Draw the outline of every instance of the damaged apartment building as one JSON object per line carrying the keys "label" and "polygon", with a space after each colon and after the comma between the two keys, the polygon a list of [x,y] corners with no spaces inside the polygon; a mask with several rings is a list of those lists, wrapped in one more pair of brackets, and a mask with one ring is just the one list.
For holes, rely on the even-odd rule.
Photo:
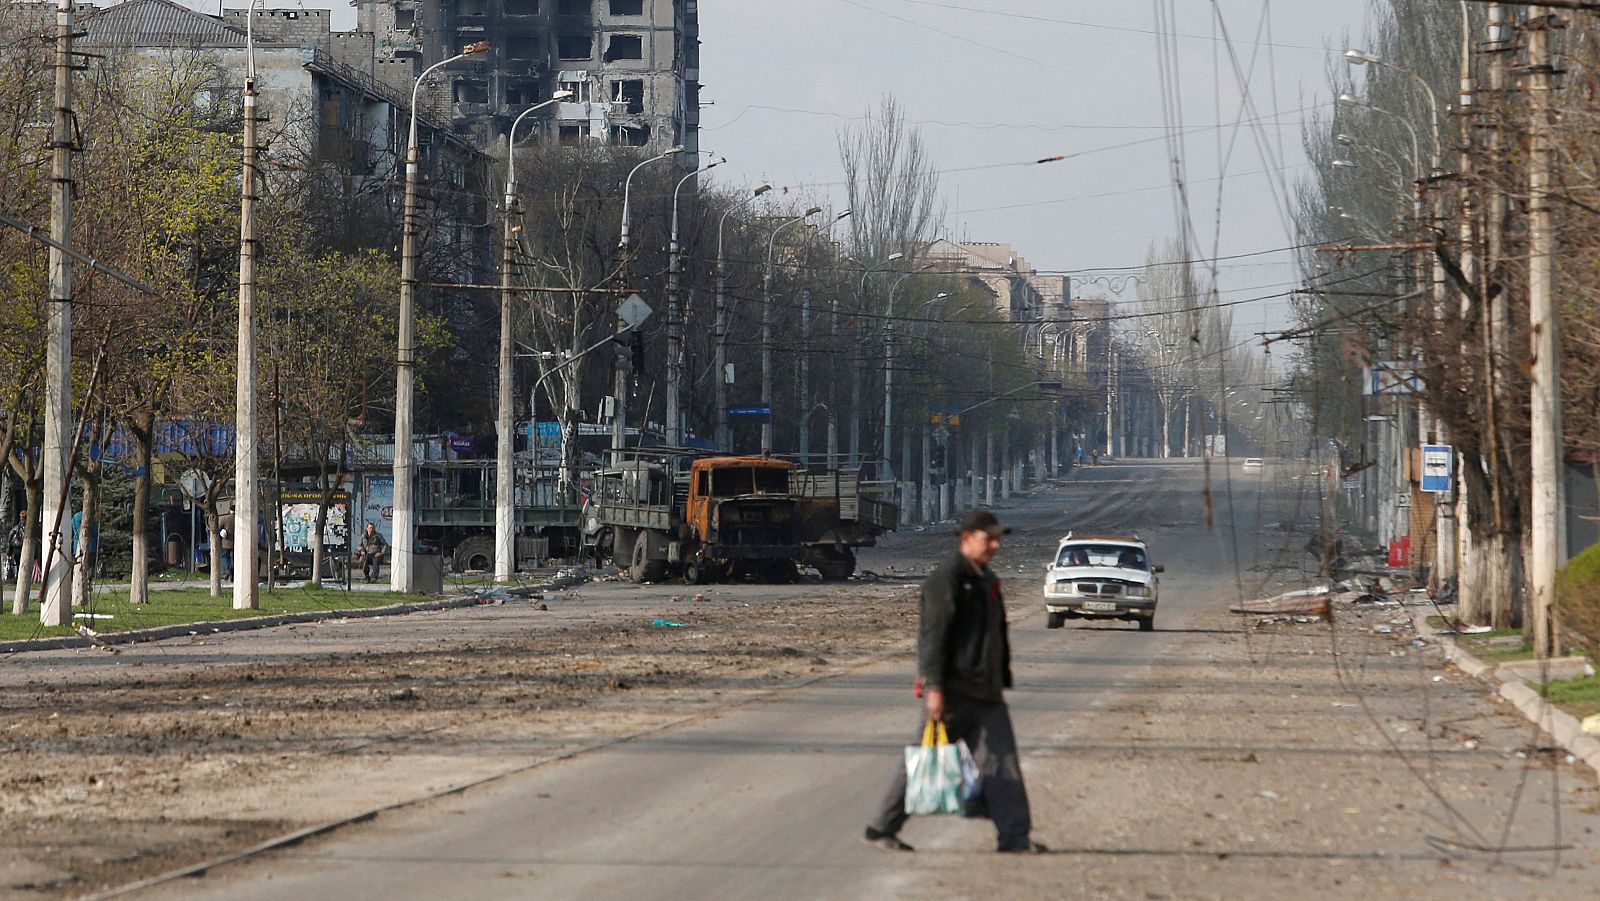
{"label": "damaged apartment building", "polygon": [[489,41],[491,49],[444,70],[424,88],[430,92],[428,105],[449,115],[459,132],[472,134],[481,139],[504,133],[515,115],[565,89],[573,94],[537,123],[562,143],[599,142],[662,150],[679,144],[692,152],[698,149],[699,103],[698,0],[357,0],[357,30],[372,35],[378,68],[393,72],[397,62],[414,74],[476,42]]}

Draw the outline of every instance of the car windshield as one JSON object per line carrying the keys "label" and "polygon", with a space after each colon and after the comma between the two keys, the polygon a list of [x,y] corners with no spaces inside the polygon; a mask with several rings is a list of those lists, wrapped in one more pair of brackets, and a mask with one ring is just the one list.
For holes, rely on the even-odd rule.
{"label": "car windshield", "polygon": [[1055,565],[1059,567],[1084,566],[1115,567],[1143,570],[1148,570],[1146,555],[1142,549],[1128,545],[1100,544],[1077,544],[1060,547]]}

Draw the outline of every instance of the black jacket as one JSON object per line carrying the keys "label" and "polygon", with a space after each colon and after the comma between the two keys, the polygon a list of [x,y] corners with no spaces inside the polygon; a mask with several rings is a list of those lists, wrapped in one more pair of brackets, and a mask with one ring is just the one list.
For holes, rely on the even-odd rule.
{"label": "black jacket", "polygon": [[998,577],[986,566],[979,574],[958,552],[931,574],[923,584],[921,594],[918,659],[918,670],[925,686],[991,701],[1002,701],[1002,689],[1012,685],[1008,639]]}

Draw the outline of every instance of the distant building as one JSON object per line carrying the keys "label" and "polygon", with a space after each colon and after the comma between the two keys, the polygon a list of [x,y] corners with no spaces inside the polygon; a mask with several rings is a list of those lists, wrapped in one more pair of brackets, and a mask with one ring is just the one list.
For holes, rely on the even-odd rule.
{"label": "distant building", "polygon": [[442,72],[432,100],[458,128],[483,138],[505,132],[515,115],[565,89],[574,96],[536,123],[564,142],[594,141],[663,150],[675,145],[698,150],[699,110],[698,0],[356,0],[358,31],[373,37],[375,61],[387,70],[406,69],[409,77],[475,42],[490,41],[491,50]]}
{"label": "distant building", "polygon": [[1008,244],[980,242],[959,243],[940,239],[930,243],[920,256],[936,265],[940,272],[954,274],[969,285],[990,294],[997,313],[1014,321],[1023,322],[1066,318],[1067,282],[1061,276],[1041,276]]}

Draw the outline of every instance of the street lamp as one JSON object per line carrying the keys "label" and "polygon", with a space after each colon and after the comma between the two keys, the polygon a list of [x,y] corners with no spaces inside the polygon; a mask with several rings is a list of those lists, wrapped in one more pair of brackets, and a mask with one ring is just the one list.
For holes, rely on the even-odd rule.
{"label": "street lamp", "polygon": [[728,322],[726,296],[726,263],[724,253],[724,240],[726,220],[735,212],[747,206],[772,190],[771,184],[763,184],[754,190],[751,196],[730,206],[719,219],[717,234],[717,281],[715,325],[715,401],[718,420],[717,446],[724,452],[731,451],[731,435],[727,415],[727,352]]}
{"label": "street lamp", "polygon": [[253,38],[253,18],[260,0],[252,0],[246,12],[246,73],[243,91],[243,138],[241,194],[241,224],[236,368],[235,483],[233,510],[233,556],[234,582],[231,601],[234,609],[256,609],[259,605],[256,580],[258,547],[256,527],[258,499],[256,340],[255,320],[257,139],[256,134],[256,72]]}
{"label": "street lamp", "polygon": [[[850,441],[850,466],[859,466],[861,461],[862,393],[863,369],[866,363],[858,354],[857,364],[852,367],[852,415]],[[865,313],[866,307],[866,289],[867,281],[871,274],[904,257],[904,253],[896,251],[890,254],[876,264],[863,264],[863,271],[858,288],[857,303],[858,309]]]}
{"label": "street lamp", "polygon": [[620,247],[626,250],[630,245],[631,191],[631,181],[639,170],[650,164],[685,152],[685,148],[681,145],[677,145],[656,156],[647,159],[634,166],[625,180],[624,203],[621,226]]}
{"label": "street lamp", "polygon": [[427,77],[444,66],[490,49],[489,42],[478,42],[464,48],[462,52],[430,66],[419,75],[413,87],[405,166],[401,285],[398,324],[395,431],[394,437],[391,590],[411,594],[415,589],[415,512],[413,424],[415,349],[414,299],[416,276],[416,184],[419,167],[417,132],[417,110],[419,91]]}
{"label": "street lamp", "polygon": [[[797,422],[798,456],[802,466],[810,466],[811,436],[811,414],[819,407],[828,414],[828,424],[827,434],[830,468],[834,465],[834,455],[837,450],[837,427],[832,408],[825,404],[812,405],[810,372],[811,366],[811,346],[812,296],[810,291],[803,291],[801,300],[801,349],[799,356],[798,406],[804,413]],[[846,209],[834,215],[827,225],[818,229],[818,237],[831,244],[831,233],[836,226],[852,215],[852,210]]]}
{"label": "street lamp", "polygon": [[1420,151],[1420,139],[1414,127],[1407,118],[1387,109],[1374,105],[1362,98],[1344,92],[1337,97],[1336,103],[1351,108],[1363,109],[1389,117],[1401,123],[1411,136],[1414,177],[1418,182],[1423,179]]}
{"label": "street lamp", "polygon": [[669,252],[667,334],[668,338],[666,402],[667,443],[669,447],[680,447],[683,441],[681,402],[683,324],[683,309],[680,298],[681,265],[681,247],[679,237],[679,201],[682,188],[688,181],[726,162],[725,156],[684,175],[674,187]]}
{"label": "street lamp", "polygon": [[572,91],[563,90],[555,93],[547,100],[525,110],[513,120],[506,137],[508,171],[505,191],[500,293],[500,349],[498,387],[495,535],[495,582],[510,582],[515,568],[515,513],[514,421],[513,409],[514,373],[512,327],[512,268],[516,234],[521,229],[513,220],[519,215],[516,174],[515,138],[518,127],[529,114],[574,96]]}
{"label": "street lamp", "polygon": [[773,307],[772,286],[776,241],[780,233],[790,226],[797,224],[822,211],[822,207],[812,207],[802,215],[783,222],[774,229],[770,237],[764,283],[764,301],[761,320],[761,352],[762,384],[761,399],[766,409],[761,431],[761,453],[768,456],[773,450],[773,428],[772,415],[773,393]]}
{"label": "street lamp", "polygon": [[[634,166],[625,179],[624,196],[619,246],[622,255],[621,264],[625,285],[627,272],[631,266],[630,245],[631,210],[631,183],[635,175],[646,165],[687,152],[682,145],[677,145],[657,155],[644,160]],[[620,465],[623,451],[626,447],[626,412],[629,384],[629,371],[619,364],[615,371],[613,385],[613,462]],[[617,333],[626,332],[626,327],[619,318]]]}
{"label": "street lamp", "polygon": [[1429,104],[1431,114],[1432,136],[1432,170],[1438,173],[1442,164],[1442,156],[1439,131],[1439,107],[1435,93],[1426,80],[1414,70],[1390,63],[1374,54],[1354,49],[1347,49],[1344,54],[1344,58],[1353,65],[1377,65],[1408,76],[1421,88]]}
{"label": "street lamp", "polygon": [[934,268],[935,264],[928,263],[901,274],[892,284],[887,298],[884,331],[885,387],[883,431],[882,435],[885,466],[884,478],[891,481],[895,480],[892,462],[893,455],[892,428],[894,373],[894,299],[900,284],[912,275]]}

